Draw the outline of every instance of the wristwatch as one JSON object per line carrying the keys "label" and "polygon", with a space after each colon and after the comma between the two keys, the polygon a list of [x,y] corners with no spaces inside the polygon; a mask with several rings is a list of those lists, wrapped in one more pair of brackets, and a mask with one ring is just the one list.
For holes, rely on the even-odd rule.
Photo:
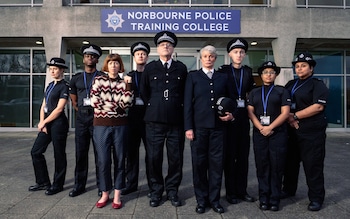
{"label": "wristwatch", "polygon": [[293,115],[294,120],[298,120],[299,119],[295,113]]}

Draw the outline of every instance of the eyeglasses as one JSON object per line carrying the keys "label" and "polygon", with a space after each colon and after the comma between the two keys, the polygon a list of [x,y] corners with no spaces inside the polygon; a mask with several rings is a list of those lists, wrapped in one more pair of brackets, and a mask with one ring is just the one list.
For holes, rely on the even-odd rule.
{"label": "eyeglasses", "polygon": [[277,73],[274,71],[263,71],[262,74],[267,75],[267,74],[271,75],[275,75]]}
{"label": "eyeglasses", "polygon": [[158,47],[173,47],[173,44],[166,42],[162,42],[164,43],[160,43],[159,42]]}

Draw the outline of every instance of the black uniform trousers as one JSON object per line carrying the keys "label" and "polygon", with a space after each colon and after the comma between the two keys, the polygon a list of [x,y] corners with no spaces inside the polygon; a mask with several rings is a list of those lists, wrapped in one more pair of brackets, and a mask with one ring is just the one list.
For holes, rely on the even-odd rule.
{"label": "black uniform trousers", "polygon": [[62,189],[65,181],[67,165],[66,150],[66,143],[68,131],[68,122],[67,118],[63,113],[60,116],[51,122],[46,125],[48,134],[43,132],[39,132],[32,148],[31,153],[34,170],[37,184],[51,183],[48,172],[47,163],[44,154],[46,152],[48,145],[52,142],[53,146],[54,156],[54,163],[55,169],[52,187]]}
{"label": "black uniform trousers", "polygon": [[282,187],[282,180],[285,166],[285,162],[287,150],[287,132],[286,127],[277,127],[272,135],[267,137],[262,135],[258,129],[254,128],[253,137],[255,159],[256,167],[256,171],[258,180],[259,188],[259,199],[260,203],[265,203],[275,205],[279,205],[280,201],[280,195]]}
{"label": "black uniform trousers", "polygon": [[[289,140],[288,145],[286,166],[284,175],[283,186],[283,190],[290,194],[294,195],[296,192],[300,165],[300,161],[302,162],[308,187],[308,194],[309,200],[321,203],[323,203],[325,195],[324,180],[324,164],[325,152],[326,132],[327,121],[323,118],[322,120],[314,121],[307,125],[309,128],[289,129]],[[299,123],[301,128],[304,125]]]}
{"label": "black uniform trousers", "polygon": [[[177,195],[182,178],[183,157],[184,145],[184,130],[182,125],[174,125],[161,123],[147,122],[146,125],[146,131],[147,147],[146,151],[147,155],[147,160],[149,171],[149,175],[151,190],[151,198],[161,198],[165,187],[168,198]],[[167,149],[168,171],[164,181],[162,172],[163,154],[164,142]]]}
{"label": "black uniform trousers", "polygon": [[227,134],[228,140],[226,145],[225,143],[225,157],[224,170],[225,178],[226,198],[240,198],[247,194],[247,183],[249,159],[250,143],[250,125],[246,110],[247,109],[239,109],[239,111],[244,111],[239,114],[234,122],[228,124]]}
{"label": "black uniform trousers", "polygon": [[[89,159],[88,156],[89,152],[90,142],[93,137],[93,117],[94,113],[93,109],[88,108],[86,109],[80,107],[76,114],[75,133],[76,158],[75,177],[75,189],[80,190],[85,190],[88,174]],[[97,162],[97,158],[96,149],[94,141],[92,140],[95,159],[96,173],[96,178],[97,188],[99,185],[98,169]]]}
{"label": "black uniform trousers", "polygon": [[[146,143],[145,124],[143,119],[146,107],[142,106],[135,105],[129,109],[128,118],[129,131],[128,140],[127,154],[126,159],[126,189],[131,189],[129,190],[137,189],[138,185],[139,171],[139,151],[141,139],[146,149],[147,150]],[[149,173],[147,162],[147,151],[146,156],[145,160],[146,166],[146,174],[148,186],[150,189],[149,178]]]}
{"label": "black uniform trousers", "polygon": [[195,138],[191,143],[192,164],[193,170],[193,176],[194,190],[196,197],[197,203],[203,205],[208,205],[208,203],[215,205],[219,203],[220,197],[220,193],[222,181],[222,177],[224,154],[224,128],[220,127],[220,128],[213,129],[199,128],[194,130]]}

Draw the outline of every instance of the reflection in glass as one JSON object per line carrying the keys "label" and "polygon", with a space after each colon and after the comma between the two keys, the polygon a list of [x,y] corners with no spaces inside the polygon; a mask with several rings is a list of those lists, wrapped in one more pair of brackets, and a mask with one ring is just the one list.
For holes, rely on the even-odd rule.
{"label": "reflection in glass", "polygon": [[29,73],[30,71],[30,51],[28,50],[0,50],[0,64],[1,68],[0,69],[0,73]]}

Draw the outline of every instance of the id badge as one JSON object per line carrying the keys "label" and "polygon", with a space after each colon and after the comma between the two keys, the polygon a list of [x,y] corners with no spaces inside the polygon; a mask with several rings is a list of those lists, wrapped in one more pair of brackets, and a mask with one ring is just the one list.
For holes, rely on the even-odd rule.
{"label": "id badge", "polygon": [[237,101],[237,108],[245,108],[245,100],[239,99],[235,100]]}
{"label": "id badge", "polygon": [[294,102],[295,103],[291,103],[291,109],[296,109],[296,103]]}
{"label": "id badge", "polygon": [[262,125],[266,126],[270,125],[270,116],[260,116],[260,121]]}
{"label": "id badge", "polygon": [[46,105],[44,108],[44,113],[48,113],[48,107]]}
{"label": "id badge", "polygon": [[91,104],[90,98],[84,98],[83,101],[83,106],[90,106]]}
{"label": "id badge", "polygon": [[142,99],[140,97],[136,97],[136,100],[135,105],[144,105],[144,103]]}

